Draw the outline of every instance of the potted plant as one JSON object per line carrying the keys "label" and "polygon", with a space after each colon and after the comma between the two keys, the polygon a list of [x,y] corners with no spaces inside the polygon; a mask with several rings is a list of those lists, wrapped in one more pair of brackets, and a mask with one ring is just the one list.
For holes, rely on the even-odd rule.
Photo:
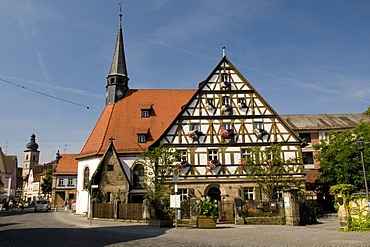
{"label": "potted plant", "polygon": [[198,201],[198,206],[197,208],[198,212],[197,223],[197,227],[201,229],[211,229],[216,228],[216,222],[218,214],[218,209],[217,200],[213,200],[208,196],[204,198],[203,198]]}

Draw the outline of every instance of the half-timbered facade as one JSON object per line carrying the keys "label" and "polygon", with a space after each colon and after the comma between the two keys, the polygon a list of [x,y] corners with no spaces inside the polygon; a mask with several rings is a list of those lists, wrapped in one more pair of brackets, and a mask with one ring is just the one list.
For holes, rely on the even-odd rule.
{"label": "half-timbered facade", "polygon": [[[254,180],[243,166],[250,156],[253,148],[257,147],[263,150],[273,144],[281,144],[282,160],[292,160],[296,161],[287,166],[285,174],[299,181],[304,181],[303,167],[301,163],[300,139],[236,68],[225,55],[206,79],[200,83],[197,90],[139,90],[129,89],[125,59],[119,56],[124,56],[122,32],[120,24],[111,70],[108,76],[106,106],[78,158],[77,205],[77,213],[83,213],[88,211],[89,196],[86,186],[98,167],[107,167],[100,163],[109,146],[117,155],[117,168],[121,168],[123,173],[122,177],[128,180],[120,190],[127,192],[127,200],[133,202],[141,201],[145,192],[143,185],[147,171],[145,164],[138,160],[142,148],[146,149],[161,143],[181,153],[182,159],[174,165],[180,170],[179,189],[178,193],[184,198],[192,196],[199,197],[208,195],[220,201],[222,205],[230,204],[230,212],[235,197],[241,197],[246,200],[263,199],[263,195]],[[124,75],[127,80],[115,80],[115,75]],[[125,91],[120,90],[117,84],[124,83]],[[115,93],[120,96],[115,100],[110,100]],[[172,174],[168,174],[170,184]],[[110,194],[117,191],[105,191]]]}

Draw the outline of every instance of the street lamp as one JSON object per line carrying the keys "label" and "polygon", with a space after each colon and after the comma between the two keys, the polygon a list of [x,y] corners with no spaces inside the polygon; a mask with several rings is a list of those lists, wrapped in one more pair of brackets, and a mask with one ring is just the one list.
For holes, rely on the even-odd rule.
{"label": "street lamp", "polygon": [[360,150],[361,156],[362,166],[363,170],[365,186],[366,194],[368,200],[368,204],[370,208],[369,195],[368,187],[367,183],[366,172],[364,161],[364,152],[363,154],[365,147],[365,143],[362,137],[360,137],[357,141],[357,145],[359,152]]}

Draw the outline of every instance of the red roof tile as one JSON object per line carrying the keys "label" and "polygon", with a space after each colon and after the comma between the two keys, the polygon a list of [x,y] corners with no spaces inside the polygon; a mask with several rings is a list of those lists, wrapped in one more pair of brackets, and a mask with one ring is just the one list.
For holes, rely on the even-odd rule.
{"label": "red roof tile", "polygon": [[56,172],[55,170],[54,174],[77,174],[78,166],[78,162],[75,158],[77,157],[77,154],[62,154],[60,157],[60,158],[56,167]]}
{"label": "red roof tile", "polygon": [[[158,139],[179,113],[181,111],[181,107],[189,101],[197,90],[144,90],[129,90],[126,94],[124,99],[114,104],[106,106],[83,148],[78,158],[80,158],[97,155],[102,155],[109,145],[109,138],[115,138],[114,144],[118,153],[126,152],[131,153],[141,152],[138,142],[138,130],[148,129],[147,142],[139,144],[144,148],[147,148]],[[149,118],[142,118],[140,113],[144,106],[151,106],[151,114]]]}

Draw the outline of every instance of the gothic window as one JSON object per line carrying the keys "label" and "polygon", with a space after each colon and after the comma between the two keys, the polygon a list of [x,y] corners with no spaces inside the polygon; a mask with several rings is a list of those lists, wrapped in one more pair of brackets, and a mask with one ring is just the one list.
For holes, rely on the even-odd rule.
{"label": "gothic window", "polygon": [[83,181],[84,189],[86,189],[88,185],[89,181],[89,169],[87,166],[84,170],[84,179]]}
{"label": "gothic window", "polygon": [[122,78],[119,78],[118,81],[119,84],[122,84]]}
{"label": "gothic window", "polygon": [[230,98],[226,96],[222,97],[222,105],[230,105]]}
{"label": "gothic window", "polygon": [[144,167],[140,164],[138,164],[134,166],[133,171],[133,187],[136,188],[143,188],[144,186]]}
{"label": "gothic window", "polygon": [[114,84],[114,78],[111,78],[110,83],[113,84]]}

